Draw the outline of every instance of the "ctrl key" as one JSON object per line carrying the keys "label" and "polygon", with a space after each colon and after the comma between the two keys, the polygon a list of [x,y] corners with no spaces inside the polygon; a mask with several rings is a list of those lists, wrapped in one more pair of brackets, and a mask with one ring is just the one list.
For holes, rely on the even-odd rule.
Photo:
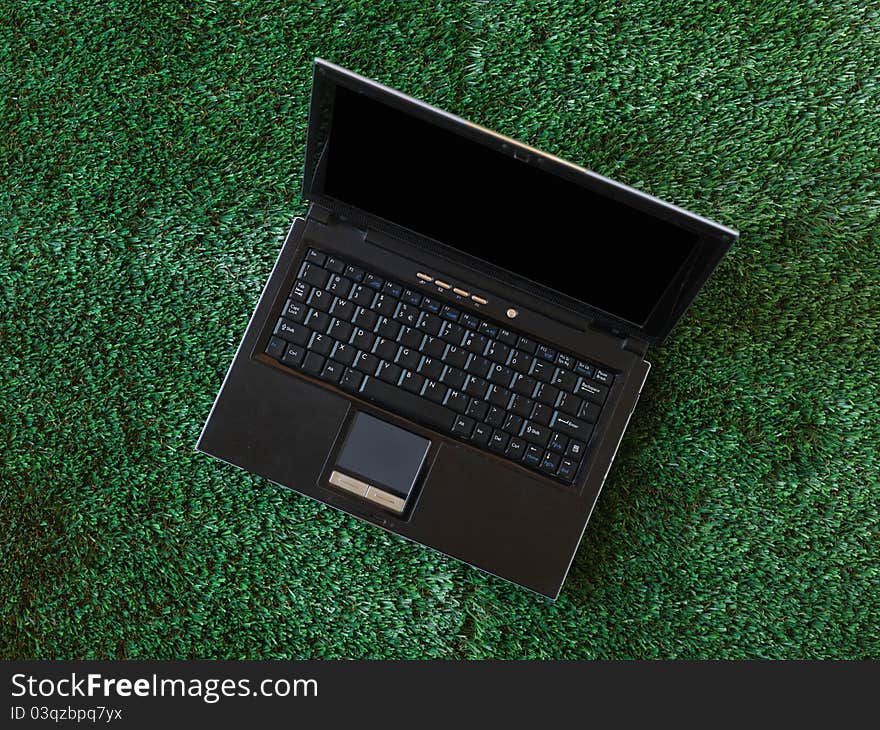
{"label": "ctrl key", "polygon": [[299,367],[303,361],[305,350],[303,347],[296,345],[288,345],[281,359],[282,363],[291,367]]}

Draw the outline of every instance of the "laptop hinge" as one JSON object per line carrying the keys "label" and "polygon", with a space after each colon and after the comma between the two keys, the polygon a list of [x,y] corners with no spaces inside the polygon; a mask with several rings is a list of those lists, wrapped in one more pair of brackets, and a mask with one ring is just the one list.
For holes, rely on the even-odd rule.
{"label": "laptop hinge", "polygon": [[621,347],[625,350],[633,353],[641,357],[645,357],[648,347],[648,342],[632,335],[625,335],[623,338]]}
{"label": "laptop hinge", "polygon": [[332,212],[327,208],[312,202],[307,213],[307,218],[315,220],[321,223],[326,224],[330,219]]}

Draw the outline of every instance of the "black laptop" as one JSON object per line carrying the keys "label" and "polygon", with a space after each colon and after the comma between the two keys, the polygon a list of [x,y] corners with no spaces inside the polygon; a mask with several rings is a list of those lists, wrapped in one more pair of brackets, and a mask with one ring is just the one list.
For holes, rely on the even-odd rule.
{"label": "black laptop", "polygon": [[199,450],[544,595],[557,597],[647,377],[646,349],[663,341],[736,237],[736,231],[500,135],[327,62],[315,60],[304,181],[309,214],[294,221],[198,441]]}

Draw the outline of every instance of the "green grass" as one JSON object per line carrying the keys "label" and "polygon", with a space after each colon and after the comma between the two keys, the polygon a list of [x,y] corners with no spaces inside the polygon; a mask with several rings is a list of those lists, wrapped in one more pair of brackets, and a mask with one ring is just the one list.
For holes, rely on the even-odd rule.
{"label": "green grass", "polygon": [[[2,2],[0,19],[0,657],[811,657],[880,657],[880,377],[880,199],[880,10],[863,2],[718,4],[713,2],[301,2]],[[306,210],[299,196],[311,58],[321,55],[484,124],[740,229],[742,236],[664,347],[653,351],[650,381],[560,599],[554,604],[194,452],[196,438],[292,217]]]}

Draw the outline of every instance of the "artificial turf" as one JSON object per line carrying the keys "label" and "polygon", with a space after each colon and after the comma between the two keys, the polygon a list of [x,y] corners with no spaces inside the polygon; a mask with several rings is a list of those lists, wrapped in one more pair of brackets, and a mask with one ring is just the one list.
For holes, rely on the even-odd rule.
{"label": "artificial turf", "polygon": [[[880,657],[880,496],[878,178],[880,174],[880,12],[864,2],[461,2],[30,2],[1,0],[0,18],[0,657],[16,657],[444,657],[725,657]],[[562,594],[555,604],[195,452],[193,446],[291,219],[307,209],[299,196],[312,57],[320,55],[479,122],[737,228],[743,234],[665,345],[650,352],[654,369]],[[574,226],[571,240],[552,242],[557,248],[589,245]]]}

